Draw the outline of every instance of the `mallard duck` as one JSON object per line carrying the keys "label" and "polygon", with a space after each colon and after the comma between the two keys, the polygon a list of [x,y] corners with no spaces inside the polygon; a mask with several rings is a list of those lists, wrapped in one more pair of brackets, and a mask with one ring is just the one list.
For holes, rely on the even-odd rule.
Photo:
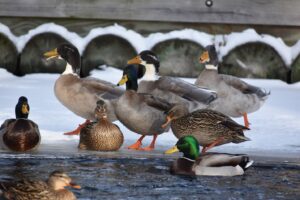
{"label": "mallard duck", "polygon": [[95,110],[95,115],[98,121],[99,122],[93,122],[87,125],[81,129],[80,136],[79,148],[82,149],[92,150],[105,151],[116,151],[122,146],[124,139],[123,135],[121,131],[118,126],[110,122],[107,118],[107,108],[105,103],[102,99],[97,102],[97,106]]}
{"label": "mallard duck", "polygon": [[16,119],[8,119],[4,121],[0,128],[0,148],[7,149],[15,151],[27,151],[36,149],[39,146],[41,137],[38,126],[36,123],[28,119],[29,111],[30,109],[27,98],[23,96],[21,96],[18,101],[15,107],[15,111]]}
{"label": "mallard duck", "polygon": [[174,134],[178,138],[188,135],[193,135],[197,139],[199,144],[203,146],[202,153],[216,146],[232,142],[233,143],[239,143],[250,140],[250,139],[244,136],[243,130],[248,130],[249,128],[238,124],[229,117],[217,111],[212,110],[208,109],[202,109],[189,113],[186,107],[180,105],[176,105],[167,112],[167,120],[165,124],[163,124],[163,128],[167,126],[171,121],[171,128]]}
{"label": "mallard duck", "polygon": [[74,113],[79,116],[88,120],[83,124],[81,125],[75,130],[64,134],[68,135],[79,134],[81,128],[87,123],[91,120],[96,121],[95,117],[94,112],[96,106],[96,102],[101,99],[104,100],[107,105],[108,109],[108,117],[110,121],[116,120],[113,107],[111,101],[112,101],[121,96],[124,92],[124,90],[117,88],[111,83],[105,81],[90,77],[86,78],[80,78],[79,74],[81,66],[81,62],[79,53],[77,48],[70,44],[62,44],[57,48],[51,51],[45,53],[44,55],[48,60],[50,59],[57,58],[65,60],[67,64],[65,70],[59,78],[55,81],[54,91],[57,98],[62,104]]}
{"label": "mallard duck", "polygon": [[170,172],[173,174],[186,175],[191,175],[214,176],[230,176],[243,175],[245,171],[253,164],[253,160],[252,160],[246,155],[238,154],[216,153],[205,153],[200,155],[199,150],[199,146],[198,142],[195,137],[191,136],[185,136],[180,138],[174,147],[164,153],[169,154],[180,151],[184,154],[182,158],[180,158],[173,162],[170,168]]}
{"label": "mallard duck", "polygon": [[[171,108],[171,104],[164,100],[147,93],[137,93],[138,87],[138,71],[133,65],[129,65],[124,68],[123,72],[123,76],[118,85],[122,85],[126,83],[126,91],[118,100],[115,106],[115,112],[117,117],[126,127],[132,131],[142,135],[135,144],[128,147],[129,149],[142,150],[153,150],[155,146],[155,142],[158,135],[166,131],[165,128],[161,128],[166,116],[163,111]],[[153,135],[153,139],[151,143],[148,147],[141,148],[143,138],[147,135]]]}
{"label": "mallard duck", "polygon": [[210,104],[209,108],[219,111],[229,116],[234,117],[244,117],[244,122],[246,127],[249,127],[249,123],[247,113],[251,113],[254,112],[260,108],[268,97],[270,93],[262,89],[252,85],[248,84],[236,77],[222,74],[218,74],[218,59],[215,47],[212,45],[210,45],[205,48],[206,51],[200,56],[200,63],[205,63],[205,69],[201,73],[197,79],[195,84],[199,86],[208,88],[216,91],[218,95],[218,99]]}
{"label": "mallard duck", "polygon": [[190,112],[201,108],[205,108],[217,98],[216,92],[206,89],[202,88],[184,81],[178,78],[163,76],[157,79],[156,74],[159,70],[160,63],[156,55],[151,51],[143,51],[137,56],[128,61],[128,64],[138,64],[138,74],[142,79],[139,83],[138,93],[148,93],[166,100],[170,103],[179,103],[188,107]]}
{"label": "mallard duck", "polygon": [[55,171],[51,173],[47,182],[37,180],[25,179],[18,182],[10,183],[0,183],[0,189],[3,193],[3,197],[6,199],[31,200],[76,200],[76,196],[70,191],[64,188],[68,186],[77,189],[82,188],[76,184],[71,182],[71,178],[65,173],[61,171]]}

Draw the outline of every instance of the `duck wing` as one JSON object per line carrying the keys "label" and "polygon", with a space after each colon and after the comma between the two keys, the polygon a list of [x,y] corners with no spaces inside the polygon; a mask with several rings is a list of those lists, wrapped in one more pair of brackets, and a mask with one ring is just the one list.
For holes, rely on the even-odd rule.
{"label": "duck wing", "polygon": [[153,96],[153,95],[145,93],[137,93],[143,97],[143,101],[145,101],[147,105],[162,111],[165,112],[169,111],[173,106],[174,105],[161,98]]}
{"label": "duck wing", "polygon": [[240,91],[244,94],[254,94],[258,96],[260,98],[264,98],[271,94],[269,93],[271,92],[267,92],[267,91],[255,86],[249,84],[243,81],[236,77],[230,75],[220,74],[220,77],[226,84],[231,86]]}
{"label": "duck wing", "polygon": [[188,100],[193,101],[197,101],[207,105],[213,101],[217,98],[217,96],[216,92],[194,85],[180,79],[166,76],[162,76],[164,77],[160,77],[156,82],[155,80],[155,87],[163,91],[175,93],[175,94],[180,96]]}
{"label": "duck wing", "polygon": [[114,99],[120,97],[125,91],[124,89],[120,88],[113,84],[109,82],[91,77],[87,77],[89,78],[85,78],[81,79],[81,83],[83,87],[88,89],[90,92],[98,94],[101,97],[105,99]]}
{"label": "duck wing", "polygon": [[243,154],[235,154],[219,153],[211,152],[209,153],[205,153],[200,155],[198,159],[196,160],[196,164],[201,166],[212,167],[233,166],[236,166],[243,162],[245,160],[249,160],[248,156],[247,156]]}

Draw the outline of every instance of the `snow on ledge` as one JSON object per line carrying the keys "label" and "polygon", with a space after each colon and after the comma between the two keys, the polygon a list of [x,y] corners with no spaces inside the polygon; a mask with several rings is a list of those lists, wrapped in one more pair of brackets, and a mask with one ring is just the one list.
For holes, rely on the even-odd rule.
{"label": "snow on ledge", "polygon": [[122,38],[128,41],[135,49],[138,53],[146,49],[145,40],[142,35],[132,30],[128,30],[124,27],[117,24],[115,24],[112,26],[105,27],[103,28],[101,27],[92,29],[89,33],[83,40],[79,49],[79,52],[82,53],[88,44],[94,39],[99,36],[105,35],[109,35],[109,34],[117,36]]}
{"label": "snow on ledge", "polygon": [[42,33],[54,33],[62,37],[78,48],[80,54],[82,54],[87,45],[94,39],[99,36],[111,34],[122,38],[128,41],[135,49],[138,53],[144,50],[153,48],[158,43],[172,39],[182,39],[194,42],[204,47],[210,44],[215,44],[218,52],[220,61],[232,50],[238,46],[251,42],[259,42],[264,43],[274,48],[277,53],[281,56],[287,67],[291,65],[293,60],[300,54],[300,40],[292,48],[286,45],[281,38],[277,38],[270,35],[258,34],[254,29],[250,29],[240,32],[236,32],[226,35],[212,35],[192,29],[186,29],[173,31],[166,33],[155,33],[151,34],[147,37],[144,37],[140,34],[132,30],[127,29],[124,27],[117,24],[103,28],[101,27],[92,29],[86,37],[81,37],[76,33],[68,31],[65,27],[52,23],[47,23],[39,26],[31,30],[26,34],[18,37],[14,35],[6,25],[0,23],[0,32],[9,38],[15,45],[18,51],[21,52],[28,42],[30,40],[35,36]]}
{"label": "snow on ledge", "polygon": [[192,29],[182,29],[184,30],[180,30],[172,31],[168,33],[154,33],[149,35],[146,39],[147,48],[150,49],[154,47],[158,43],[172,39],[179,39],[188,40],[196,43],[204,47],[208,45],[212,44],[213,38],[213,36],[209,34],[202,32],[197,31]]}
{"label": "snow on ledge", "polygon": [[19,52],[21,52],[28,42],[32,38],[37,35],[44,33],[54,33],[59,35],[74,45],[78,48],[77,44],[83,43],[81,42],[82,38],[77,34],[73,32],[68,31],[66,28],[60,25],[58,25],[54,23],[47,23],[36,27],[36,28],[31,30],[25,35],[20,36],[18,39],[17,44],[17,48]]}
{"label": "snow on ledge", "polygon": [[2,33],[4,35],[16,46],[15,44],[17,43],[18,39],[10,30],[9,27],[1,23],[0,24],[0,33]]}
{"label": "snow on ledge", "polygon": [[264,34],[260,35],[253,29],[248,29],[242,32],[234,32],[228,35],[224,35],[223,38],[223,42],[224,46],[219,48],[220,60],[232,50],[238,46],[251,42],[259,42],[264,43],[274,48],[276,51],[281,57],[285,63],[288,67],[291,65],[292,61],[292,55],[291,48],[286,45],[281,38],[276,38],[270,35],[268,35]]}

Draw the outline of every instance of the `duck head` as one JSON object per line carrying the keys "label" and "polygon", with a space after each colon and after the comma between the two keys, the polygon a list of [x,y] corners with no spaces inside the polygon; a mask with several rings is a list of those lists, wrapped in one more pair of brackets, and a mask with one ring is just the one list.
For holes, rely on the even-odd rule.
{"label": "duck head", "polygon": [[169,123],[171,123],[172,120],[175,120],[188,114],[189,114],[189,112],[188,108],[184,105],[180,104],[178,104],[174,105],[167,113],[166,111],[167,116],[166,117],[166,121],[162,126],[162,128],[166,128]]}
{"label": "duck head", "polygon": [[25,118],[27,119],[29,114],[30,108],[28,103],[28,99],[26,97],[22,96],[21,96],[18,101],[18,102],[15,107],[15,114],[17,119],[20,118]]}
{"label": "duck head", "polygon": [[117,86],[118,86],[122,85],[126,83],[126,90],[133,90],[137,91],[138,87],[138,72],[134,65],[127,65],[123,70],[123,75],[121,79],[118,83]]}
{"label": "duck head", "polygon": [[97,105],[95,109],[95,115],[96,119],[101,120],[99,119],[107,118],[107,107],[104,101],[102,100],[98,100],[97,103]]}
{"label": "duck head", "polygon": [[56,191],[65,189],[65,187],[69,187],[68,186],[76,189],[80,189],[81,187],[81,186],[76,184],[72,182],[72,180],[65,172],[59,171],[53,171],[49,176],[48,181],[47,181],[49,186]]}
{"label": "duck head", "polygon": [[47,58],[47,60],[54,59],[62,59],[66,61],[67,62],[65,72],[64,70],[63,74],[75,74],[79,75],[80,74],[80,70],[81,64],[80,55],[78,49],[74,46],[70,44],[63,44],[54,49],[43,54]]}
{"label": "duck head", "polygon": [[199,62],[203,64],[205,64],[206,69],[213,69],[217,70],[218,63],[218,59],[216,50],[214,45],[209,45],[205,47],[205,50],[201,55],[199,59]]}
{"label": "duck head", "polygon": [[144,51],[143,51],[138,55],[130,60],[129,60],[127,64],[137,64],[139,65],[138,72],[140,72],[142,73],[141,77],[144,79],[149,80],[153,80],[155,79],[155,75],[159,72],[160,63],[158,58],[155,53],[151,52],[153,51],[146,50]]}
{"label": "duck head", "polygon": [[199,156],[200,155],[199,150],[199,144],[195,137],[190,135],[191,136],[185,136],[179,139],[175,146],[166,151],[165,150],[165,154],[171,154],[179,151],[183,153],[185,158],[191,159],[192,160],[196,160]]}

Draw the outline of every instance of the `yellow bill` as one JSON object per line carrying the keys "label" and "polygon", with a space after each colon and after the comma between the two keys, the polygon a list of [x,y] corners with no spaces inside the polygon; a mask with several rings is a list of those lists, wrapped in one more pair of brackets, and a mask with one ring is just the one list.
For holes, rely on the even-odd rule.
{"label": "yellow bill", "polygon": [[137,56],[133,58],[126,63],[128,64],[141,64],[141,60],[140,56]]}
{"label": "yellow bill", "polygon": [[209,61],[210,60],[208,51],[206,51],[202,53],[199,59],[200,63],[204,63]]}
{"label": "yellow bill", "polygon": [[28,105],[24,104],[22,106],[22,113],[24,114],[28,114],[29,112]]}
{"label": "yellow bill", "polygon": [[128,80],[128,76],[126,75],[127,74],[123,75],[121,80],[119,81],[117,85],[120,86],[120,85],[124,85]]}
{"label": "yellow bill", "polygon": [[171,154],[179,151],[180,150],[176,147],[178,146],[175,146],[169,149],[170,150],[165,151],[165,154]]}
{"label": "yellow bill", "polygon": [[44,55],[48,61],[49,60],[55,58],[57,58],[59,55],[57,51],[57,48],[54,49],[45,53],[44,54]]}

